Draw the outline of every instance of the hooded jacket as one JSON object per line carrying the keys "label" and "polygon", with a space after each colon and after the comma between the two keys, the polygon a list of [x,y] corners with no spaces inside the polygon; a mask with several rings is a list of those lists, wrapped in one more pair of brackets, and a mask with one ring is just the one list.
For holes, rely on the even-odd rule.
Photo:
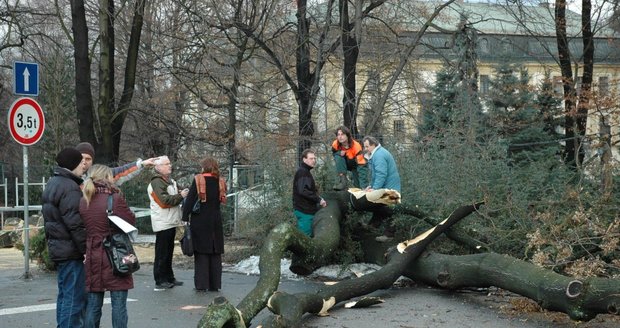
{"label": "hooded jacket", "polygon": [[42,195],[42,212],[44,219],[44,225],[50,260],[56,262],[70,260],[82,260],[86,249],[86,232],[84,223],[80,215],[79,210],[80,201],[82,197],[82,192],[79,185],[84,181],[66,168],[56,167],[52,178],[48,181]]}

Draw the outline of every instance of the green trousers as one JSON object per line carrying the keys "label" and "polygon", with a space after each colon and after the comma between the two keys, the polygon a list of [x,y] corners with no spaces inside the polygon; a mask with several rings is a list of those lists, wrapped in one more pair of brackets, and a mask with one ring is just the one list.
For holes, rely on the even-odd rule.
{"label": "green trousers", "polygon": [[[368,182],[367,177],[368,173],[368,169],[366,164],[362,165],[358,165],[351,170],[352,179],[353,186],[359,188],[363,189],[368,186]],[[337,153],[334,153],[334,160],[337,173],[347,175],[348,171],[345,157],[341,156]]]}
{"label": "green trousers", "polygon": [[297,220],[297,227],[305,234],[311,237],[313,237],[313,231],[312,227],[314,215],[312,214],[307,214],[297,210],[294,210],[294,214]]}

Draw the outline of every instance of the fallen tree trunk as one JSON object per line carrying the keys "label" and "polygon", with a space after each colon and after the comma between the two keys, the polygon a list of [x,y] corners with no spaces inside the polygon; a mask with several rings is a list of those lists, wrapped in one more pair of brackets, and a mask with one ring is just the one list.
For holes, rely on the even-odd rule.
{"label": "fallen tree trunk", "polygon": [[[293,225],[286,223],[281,224],[272,229],[261,249],[259,263],[260,277],[255,288],[251,290],[235,309],[235,311],[231,311],[231,305],[224,299],[210,305],[208,309],[199,322],[198,327],[222,327],[225,322],[227,326],[234,322],[249,325],[252,318],[266,306],[268,298],[276,291],[280,280],[280,262],[286,249],[293,253],[291,271],[301,275],[308,274],[325,263],[334,252],[340,241],[340,220],[353,204],[353,199],[347,191],[327,193],[323,195],[329,205],[317,212],[314,219],[313,226],[314,238],[309,237],[302,233]],[[373,208],[363,199],[358,206],[366,208]]]}
{"label": "fallen tree trunk", "polygon": [[594,277],[579,279],[563,276],[552,271],[512,257],[495,253],[487,253],[457,256],[432,253],[420,257],[403,271],[404,275],[416,281],[430,285],[448,289],[457,289],[465,287],[486,287],[495,286],[518,294],[536,301],[544,309],[566,313],[571,319],[583,321],[591,320],[598,314],[608,313],[618,315],[620,306],[620,280]]}
{"label": "fallen tree trunk", "polygon": [[263,327],[300,327],[302,315],[306,313],[314,313],[320,315],[326,315],[328,310],[339,302],[367,294],[379,289],[389,288],[402,274],[406,267],[417,258],[432,241],[456,223],[477,209],[481,204],[460,207],[445,220],[414,239],[400,243],[397,247],[398,251],[392,253],[388,262],[379,270],[359,278],[341,281],[324,287],[314,293],[303,293],[292,295],[280,292],[274,293],[269,300],[268,307],[277,316],[272,316],[263,322]]}
{"label": "fallen tree trunk", "polygon": [[255,288],[231,311],[230,303],[223,299],[209,306],[208,310],[200,320],[198,327],[221,327],[225,325],[230,325],[234,322],[249,325],[250,321],[267,305],[267,300],[277,289],[280,277],[280,261],[286,249],[293,252],[291,271],[302,275],[311,273],[317,268],[325,264],[332,255],[340,241],[340,227],[339,222],[350,209],[365,211],[400,202],[400,194],[387,190],[376,190],[369,193],[360,192],[355,196],[347,191],[331,192],[322,195],[329,204],[317,212],[314,219],[313,226],[314,238],[310,238],[302,233],[294,226],[290,224],[280,224],[271,231],[261,249],[259,265],[260,277]]}

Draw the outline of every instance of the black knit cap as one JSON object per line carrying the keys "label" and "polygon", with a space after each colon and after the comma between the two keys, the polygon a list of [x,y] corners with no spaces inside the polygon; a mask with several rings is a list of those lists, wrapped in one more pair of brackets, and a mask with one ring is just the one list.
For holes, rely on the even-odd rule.
{"label": "black knit cap", "polygon": [[90,143],[86,142],[81,142],[83,143],[79,143],[75,148],[81,153],[85,153],[90,155],[93,160],[95,157],[95,152],[94,148]]}
{"label": "black knit cap", "polygon": [[76,149],[71,147],[67,147],[62,150],[58,153],[56,157],[56,161],[59,166],[67,169],[72,171],[80,165],[82,158],[82,154]]}

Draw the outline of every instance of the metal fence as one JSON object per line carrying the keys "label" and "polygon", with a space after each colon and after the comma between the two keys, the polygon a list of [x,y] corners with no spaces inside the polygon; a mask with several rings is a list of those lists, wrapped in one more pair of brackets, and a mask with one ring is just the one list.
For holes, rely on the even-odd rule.
{"label": "metal fence", "polygon": [[[23,195],[24,181],[20,182],[16,176],[13,186],[14,188],[13,199],[9,198],[11,187],[5,177],[0,185],[0,190],[2,190],[2,205],[0,208],[0,229],[4,229],[5,213],[16,212],[24,212],[24,202]],[[40,196],[45,188],[47,179],[43,176],[39,182],[28,182],[29,197],[28,202],[30,204],[34,204],[28,206],[28,211],[41,211],[42,205],[35,203],[40,202],[41,197]],[[33,203],[30,201],[36,199]]]}

